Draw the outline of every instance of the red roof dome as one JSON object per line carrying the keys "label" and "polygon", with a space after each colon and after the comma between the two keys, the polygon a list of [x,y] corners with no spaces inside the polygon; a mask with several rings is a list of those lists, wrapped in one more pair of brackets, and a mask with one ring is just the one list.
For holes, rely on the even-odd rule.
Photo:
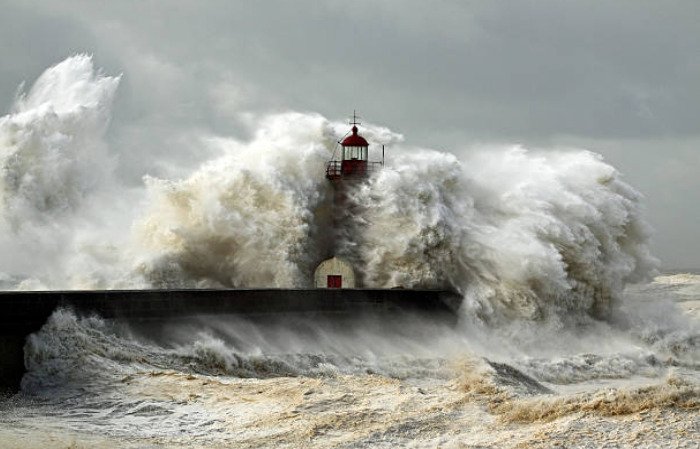
{"label": "red roof dome", "polygon": [[354,125],[352,129],[352,134],[344,139],[341,143],[342,146],[347,147],[347,146],[366,147],[369,145],[368,143],[362,136],[358,135],[358,128]]}

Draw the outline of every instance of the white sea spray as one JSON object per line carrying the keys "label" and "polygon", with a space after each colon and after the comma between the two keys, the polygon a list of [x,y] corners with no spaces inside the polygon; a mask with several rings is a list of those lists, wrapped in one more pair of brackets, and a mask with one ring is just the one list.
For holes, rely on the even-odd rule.
{"label": "white sea spray", "polygon": [[[186,179],[170,180],[147,176],[134,207],[119,199],[126,190],[112,175],[119,148],[109,148],[104,138],[119,78],[96,73],[90,57],[79,54],[47,70],[27,93],[17,99],[12,113],[0,119],[3,219],[6,232],[1,244],[27,257],[3,260],[6,282],[17,288],[218,287],[309,287],[315,265],[332,251],[349,253],[366,287],[429,287],[458,289],[465,297],[466,312],[479,317],[540,318],[553,310],[605,317],[626,283],[644,279],[656,264],[648,250],[649,230],[641,215],[640,197],[601,156],[584,150],[532,151],[518,146],[467,151],[462,156],[401,145],[402,136],[370,124],[362,129],[376,152],[380,144],[391,144],[386,168],[353,191],[354,212],[347,219],[349,232],[337,234],[337,241],[329,241],[333,200],[332,188],[324,177],[324,164],[331,156],[343,125],[309,113],[281,113],[259,119],[249,142],[213,135],[199,142],[217,157],[196,168]],[[44,263],[34,264],[31,255],[43,254]]]}

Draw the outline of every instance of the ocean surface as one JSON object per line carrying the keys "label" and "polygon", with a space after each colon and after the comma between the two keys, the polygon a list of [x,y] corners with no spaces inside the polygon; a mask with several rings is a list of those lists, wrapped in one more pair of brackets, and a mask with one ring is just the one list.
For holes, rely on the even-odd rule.
{"label": "ocean surface", "polygon": [[219,448],[300,447],[323,448],[394,447],[439,448],[640,448],[700,448],[700,274],[678,273],[658,276],[652,283],[629,286],[615,315],[608,322],[593,320],[568,329],[545,324],[487,328],[466,317],[455,327],[422,326],[419,318],[397,317],[397,323],[362,322],[336,331],[330,323],[296,321],[264,328],[232,317],[203,317],[154,332],[92,317],[79,317],[67,311],[57,311],[40,331],[30,337],[25,348],[28,370],[20,393],[0,403],[0,448]]}

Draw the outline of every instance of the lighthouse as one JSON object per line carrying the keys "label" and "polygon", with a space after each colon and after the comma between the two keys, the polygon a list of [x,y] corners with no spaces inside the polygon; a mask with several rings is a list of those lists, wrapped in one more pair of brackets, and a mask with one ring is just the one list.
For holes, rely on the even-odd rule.
{"label": "lighthouse", "polygon": [[[355,229],[349,229],[351,221],[347,218],[357,210],[357,206],[350,192],[371,175],[383,167],[384,161],[369,161],[369,142],[358,132],[359,118],[353,110],[353,117],[349,123],[352,127],[346,136],[338,142],[339,146],[334,153],[334,157],[326,165],[325,176],[333,186],[332,217],[332,246],[328,251],[334,256],[318,264],[314,274],[314,285],[318,288],[358,288],[361,280],[356,275],[351,262],[352,258],[343,257],[335,253],[339,250],[335,244],[341,237],[348,238],[360,232]],[[384,151],[382,145],[382,160]],[[338,155],[339,159],[334,158]]]}

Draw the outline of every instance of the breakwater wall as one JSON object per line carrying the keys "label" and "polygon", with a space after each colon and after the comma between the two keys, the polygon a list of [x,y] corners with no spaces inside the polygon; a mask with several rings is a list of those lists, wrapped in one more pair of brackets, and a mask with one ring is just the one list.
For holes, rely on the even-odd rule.
{"label": "breakwater wall", "polygon": [[148,321],[156,322],[201,315],[236,315],[259,319],[283,316],[287,314],[350,317],[365,314],[386,314],[411,312],[443,320],[456,320],[456,313],[461,303],[461,297],[454,292],[440,290],[388,289],[237,289],[233,290],[132,290],[0,292],[0,391],[9,392],[17,391],[24,371],[24,344],[28,335],[39,330],[57,307],[69,308],[83,315],[95,314],[108,319],[125,320],[133,323]]}

